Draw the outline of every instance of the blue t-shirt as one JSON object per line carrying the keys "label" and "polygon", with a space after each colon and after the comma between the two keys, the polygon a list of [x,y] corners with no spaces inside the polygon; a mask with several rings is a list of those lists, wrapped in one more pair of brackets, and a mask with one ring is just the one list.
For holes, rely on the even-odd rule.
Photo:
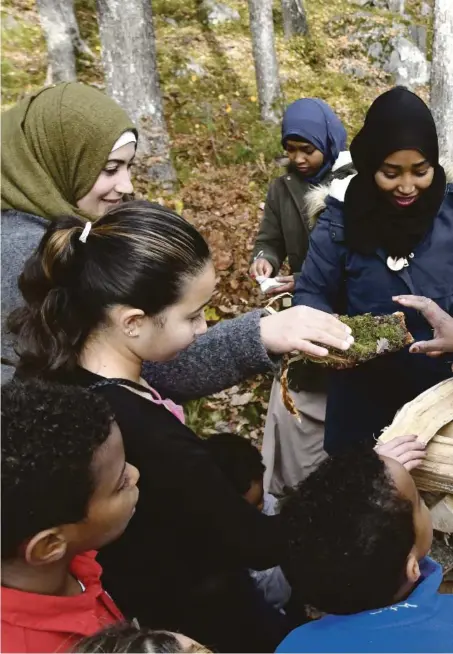
{"label": "blue t-shirt", "polygon": [[346,652],[355,653],[409,653],[433,652],[440,653],[453,652],[453,595],[442,595],[437,592],[442,579],[442,568],[427,556],[421,563],[422,580],[406,600],[388,607],[363,612],[351,615],[329,615],[316,621],[304,625],[292,631],[277,648],[276,653],[342,653]]}

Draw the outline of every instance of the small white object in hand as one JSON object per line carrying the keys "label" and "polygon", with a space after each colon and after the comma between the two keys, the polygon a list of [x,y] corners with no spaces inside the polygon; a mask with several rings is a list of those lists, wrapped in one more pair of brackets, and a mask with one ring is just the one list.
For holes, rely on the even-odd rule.
{"label": "small white object in hand", "polygon": [[257,276],[256,281],[260,286],[262,292],[265,293],[269,290],[274,288],[278,288],[285,285],[283,283],[278,281],[274,278],[269,278],[262,276]]}

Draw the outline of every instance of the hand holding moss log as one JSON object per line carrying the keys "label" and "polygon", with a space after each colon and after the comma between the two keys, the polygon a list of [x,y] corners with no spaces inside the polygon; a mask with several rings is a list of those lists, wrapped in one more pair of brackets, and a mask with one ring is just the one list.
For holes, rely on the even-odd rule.
{"label": "hand holding moss log", "polygon": [[352,368],[379,356],[398,351],[412,343],[413,339],[406,326],[404,314],[400,312],[385,316],[373,316],[369,313],[353,317],[341,316],[339,320],[351,329],[355,341],[345,352],[334,348],[323,358],[314,357],[306,351],[291,358],[287,356],[283,359],[280,382],[282,391],[282,400],[288,411],[299,420],[299,415],[289,392],[289,385],[292,373],[297,375],[297,366],[312,361],[324,366],[336,369]]}
{"label": "hand holding moss log", "polygon": [[302,352],[306,355],[318,359],[329,356],[328,346],[339,352],[345,352],[354,343],[354,339],[351,335],[351,327],[330,314],[305,306],[298,306],[262,318],[260,322],[261,338],[263,344],[268,351],[274,354],[287,354],[293,351]]}
{"label": "hand holding moss log", "polygon": [[413,344],[410,349],[410,353],[423,353],[429,356],[436,356],[442,353],[449,353],[453,352],[453,317],[443,310],[431,299],[424,297],[408,295],[396,296],[392,299],[403,306],[414,309],[421,312],[424,317],[434,330],[434,338],[429,341],[421,341]]}

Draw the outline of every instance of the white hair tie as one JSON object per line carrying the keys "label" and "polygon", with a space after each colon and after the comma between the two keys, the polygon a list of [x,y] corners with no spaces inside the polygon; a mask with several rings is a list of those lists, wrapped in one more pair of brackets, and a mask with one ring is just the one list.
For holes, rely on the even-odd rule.
{"label": "white hair tie", "polygon": [[92,224],[89,220],[85,225],[85,226],[79,238],[79,241],[83,242],[81,243],[86,243],[87,238],[90,232],[92,225]]}

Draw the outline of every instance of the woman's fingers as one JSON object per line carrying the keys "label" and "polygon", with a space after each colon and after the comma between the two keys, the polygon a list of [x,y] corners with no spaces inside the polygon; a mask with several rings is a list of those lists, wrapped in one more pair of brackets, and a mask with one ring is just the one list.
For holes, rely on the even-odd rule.
{"label": "woman's fingers", "polygon": [[258,276],[269,277],[272,273],[272,266],[267,260],[263,258],[259,258],[253,262],[249,270],[250,276],[254,278]]}
{"label": "woman's fingers", "polygon": [[443,344],[441,339],[434,339],[431,341],[420,341],[413,344],[410,348],[410,353],[417,354],[427,354],[434,357],[440,356],[442,353],[441,349]]}
{"label": "woman's fingers", "polygon": [[425,448],[425,444],[417,440],[416,435],[409,435],[396,438],[391,441],[384,443],[380,443],[375,447],[375,451],[380,455],[388,457],[397,461],[408,470],[415,468],[423,461],[426,455]]}
{"label": "woman's fingers", "polygon": [[438,353],[453,352],[453,318],[433,301],[429,298],[418,296],[397,296],[392,299],[402,305],[420,311],[433,328],[435,336],[433,340],[414,343],[410,348],[410,353],[423,353],[432,356],[438,356]]}
{"label": "woman's fingers", "polygon": [[432,300],[428,298],[423,296],[407,295],[400,295],[392,297],[393,301],[394,301],[404,306],[410,307],[422,312],[423,313],[433,310],[438,306]]}
{"label": "woman's fingers", "polygon": [[[323,346],[332,347],[342,350],[348,349],[353,341],[350,328],[345,325],[331,315],[305,306],[297,306],[261,319],[261,335],[264,346],[271,352],[277,354],[282,354],[297,350],[316,356],[326,356],[327,352]],[[307,351],[307,342],[311,343]]]}
{"label": "woman's fingers", "polygon": [[271,288],[266,291],[266,295],[275,295],[283,293],[292,293],[294,290],[294,281],[293,281],[277,287]]}
{"label": "woman's fingers", "polygon": [[313,356],[319,358],[323,358],[329,354],[328,349],[317,345],[305,340],[301,340],[297,344],[295,348],[293,348],[299,352],[302,352],[310,356]]}

